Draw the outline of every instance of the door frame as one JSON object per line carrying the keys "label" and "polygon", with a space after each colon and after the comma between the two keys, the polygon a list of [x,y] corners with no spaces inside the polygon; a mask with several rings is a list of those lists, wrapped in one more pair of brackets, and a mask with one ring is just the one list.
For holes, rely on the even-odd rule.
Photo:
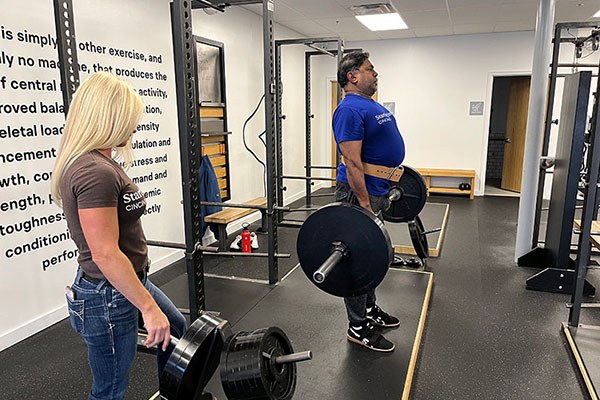
{"label": "door frame", "polygon": [[489,135],[489,128],[491,117],[491,107],[493,87],[494,78],[508,77],[527,76],[532,77],[532,70],[511,70],[509,71],[494,71],[488,72],[488,78],[485,104],[484,109],[484,122],[482,140],[482,149],[480,169],[481,173],[480,178],[481,195],[485,195],[486,176]]}

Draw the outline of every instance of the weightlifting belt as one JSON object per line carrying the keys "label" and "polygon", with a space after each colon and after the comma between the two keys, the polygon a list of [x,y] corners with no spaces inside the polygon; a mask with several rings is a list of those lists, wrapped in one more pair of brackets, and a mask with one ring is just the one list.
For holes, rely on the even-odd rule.
{"label": "weightlifting belt", "polygon": [[[363,170],[366,175],[372,176],[385,179],[394,182],[398,182],[400,179],[404,171],[403,167],[401,165],[396,167],[389,167],[371,164],[363,162]],[[342,156],[341,161],[345,166],[344,160]]]}

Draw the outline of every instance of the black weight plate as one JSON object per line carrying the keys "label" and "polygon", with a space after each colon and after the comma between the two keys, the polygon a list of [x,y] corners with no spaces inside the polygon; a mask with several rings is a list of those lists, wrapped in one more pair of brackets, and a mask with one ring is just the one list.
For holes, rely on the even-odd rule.
{"label": "black weight plate", "polygon": [[393,250],[389,236],[382,223],[375,215],[360,208],[346,203],[332,203],[321,208],[309,216],[303,224],[299,232],[297,240],[297,251],[300,264],[304,272],[313,283],[313,274],[331,254],[332,242],[339,241],[343,243],[349,248],[349,255],[343,258],[324,281],[316,286],[324,291],[335,296],[346,297],[354,296],[365,293],[378,286],[385,276],[393,257]]}
{"label": "black weight plate", "polygon": [[408,166],[403,166],[404,171],[402,176],[398,182],[391,182],[392,188],[395,187],[401,192],[401,197],[397,200],[392,202],[390,208],[382,213],[384,220],[391,222],[407,222],[412,220],[421,212],[425,205],[427,198],[427,190],[425,182],[422,176],[414,169]]}
{"label": "black weight plate", "polygon": [[218,367],[222,349],[227,339],[231,334],[228,322],[217,317],[206,314],[202,314],[197,320],[193,322],[175,347],[160,377],[160,392],[162,397],[169,400],[187,400],[200,398],[204,388]]}
{"label": "black weight plate", "polygon": [[276,327],[255,330],[250,332],[239,332],[231,337],[223,354],[220,373],[223,388],[227,398],[231,400],[254,399],[288,400],[292,398],[296,387],[296,368],[295,363],[289,363],[277,365],[274,362],[276,356],[292,354],[293,350],[291,343],[283,331]]}
{"label": "black weight plate", "polygon": [[424,232],[425,232],[424,227],[420,218],[421,217],[416,216],[414,220],[408,222],[409,231],[412,243],[416,253],[419,258],[424,259],[429,256],[429,250],[427,236]]}

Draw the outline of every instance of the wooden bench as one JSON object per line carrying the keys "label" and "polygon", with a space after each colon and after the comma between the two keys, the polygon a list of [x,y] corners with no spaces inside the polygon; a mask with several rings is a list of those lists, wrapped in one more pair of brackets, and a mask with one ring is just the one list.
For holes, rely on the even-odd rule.
{"label": "wooden bench", "polygon": [[[470,199],[474,199],[475,179],[475,170],[457,169],[446,169],[424,168],[417,168],[417,170],[425,179],[427,188],[429,193],[468,194]],[[457,184],[457,187],[431,186],[431,177],[451,177],[466,178],[471,187],[468,191],[459,189]]]}
{"label": "wooden bench", "polygon": [[[266,221],[266,210],[260,210],[248,208],[229,208],[225,207],[223,210],[209,215],[204,218],[205,222],[218,225],[219,239],[219,249],[223,251],[227,250],[226,247],[226,243],[227,233],[226,228],[228,224],[237,220],[254,212],[259,211],[261,212],[261,231],[267,232]],[[259,197],[243,203],[244,204],[258,206],[266,206],[268,200],[264,197]]]}
{"label": "wooden bench", "polygon": [[[594,233],[600,232],[600,221],[596,220],[593,220],[592,222],[590,239],[591,243],[596,249],[600,249],[600,235]],[[574,226],[577,230],[581,228],[581,220],[575,218],[574,222]]]}

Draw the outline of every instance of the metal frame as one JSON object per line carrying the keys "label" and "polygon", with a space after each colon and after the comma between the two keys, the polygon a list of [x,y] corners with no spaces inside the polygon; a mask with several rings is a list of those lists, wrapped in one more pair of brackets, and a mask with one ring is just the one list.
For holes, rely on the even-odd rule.
{"label": "metal frame", "polygon": [[79,72],[79,66],[77,54],[77,44],[76,42],[72,0],[54,0],[55,27],[57,36],[58,58],[60,66],[61,86],[63,98],[64,114],[66,118],[73,95],[80,83]]}
{"label": "metal frame", "polygon": [[[569,23],[557,23],[555,27],[553,43],[553,52],[552,61],[550,67],[550,77],[546,110],[543,139],[542,152],[542,158],[548,156],[551,126],[553,121],[552,114],[556,92],[556,80],[559,76],[558,69],[564,67],[571,67],[575,66],[586,67],[590,65],[584,64],[566,64],[558,62],[559,58],[560,46],[563,43],[574,43],[578,40],[571,37],[563,38],[562,33],[563,29],[594,28],[600,27],[600,23],[596,22],[571,22]],[[536,248],[538,244],[539,230],[541,219],[541,212],[543,201],[543,194],[547,171],[540,164],[540,170],[537,195],[535,216],[533,230],[532,248]],[[599,65],[591,65],[595,68]]]}
{"label": "metal frame", "polygon": [[[589,141],[590,147],[587,156],[587,165],[589,166],[586,178],[586,185],[583,190],[584,196],[577,255],[576,262],[576,276],[575,289],[572,294],[571,299],[572,306],[569,312],[569,326],[579,326],[580,312],[583,302],[583,296],[588,266],[590,265],[591,247],[591,239],[590,241],[592,223],[597,213],[597,209],[595,206],[595,201],[598,191],[598,185],[594,182],[598,182],[600,173],[600,127],[598,123],[598,112],[600,91],[600,80],[598,80],[592,118],[592,128],[590,134]],[[591,71],[589,74],[591,80]]]}
{"label": "metal frame", "polygon": [[[231,185],[230,174],[229,151],[229,142],[228,117],[225,72],[225,54],[224,43],[220,42],[196,35],[194,35],[194,39],[195,43],[200,43],[206,45],[215,47],[219,49],[220,71],[221,80],[219,84],[221,88],[221,102],[223,106],[223,112],[224,132],[223,132],[226,154],[226,163],[225,165],[227,172],[226,178],[227,190],[228,195],[225,197],[221,197],[222,202],[231,199]],[[196,47],[194,45],[194,60],[197,60]],[[203,106],[200,102],[199,107]],[[200,140],[201,144],[202,146],[202,140]],[[201,119],[200,121],[200,127],[201,125]]]}
{"label": "metal frame", "polygon": [[[325,55],[336,57],[338,65],[344,55],[343,40],[338,37],[324,37],[322,38],[297,39],[279,40],[275,41],[275,45],[277,80],[277,112],[276,117],[277,125],[276,129],[277,155],[277,203],[279,207],[283,207],[283,192],[285,188],[283,184],[283,179],[305,179],[306,183],[305,187],[306,205],[309,208],[312,204],[312,199],[311,188],[313,180],[335,180],[331,178],[312,178],[312,170],[317,168],[312,166],[311,144],[312,122],[314,116],[311,111],[311,57],[315,55]],[[304,45],[317,51],[305,53],[305,167],[306,177],[290,176],[284,175],[283,168],[282,133],[283,129],[281,120],[286,118],[282,114],[282,85],[281,62],[281,47],[287,45]],[[334,43],[338,46],[336,50],[328,50],[318,47],[317,44],[326,44],[328,43]],[[282,212],[277,212],[277,217],[276,219],[279,224],[285,224]],[[341,98],[341,88],[338,88],[338,102]],[[297,226],[299,224],[294,223],[285,225]]]}
{"label": "metal frame", "polygon": [[597,81],[590,133],[588,140],[590,146],[587,155],[587,163],[588,167],[585,181],[583,207],[575,271],[574,288],[571,298],[571,303],[566,305],[569,309],[569,317],[568,322],[562,324],[562,331],[568,342],[568,347],[575,361],[573,365],[578,369],[590,397],[597,400],[598,396],[596,389],[598,382],[594,383],[592,379],[598,375],[590,372],[595,366],[598,354],[594,347],[586,346],[586,344],[598,339],[598,326],[580,324],[581,308],[600,308],[600,303],[584,303],[587,270],[590,264],[591,246],[592,222],[595,218],[598,210],[596,205],[598,190],[597,182],[600,176],[600,125],[598,120],[600,109],[600,81]]}
{"label": "metal frame", "polygon": [[278,246],[276,215],[274,209],[277,194],[275,178],[277,173],[276,156],[276,150],[277,140],[275,136],[275,127],[276,113],[275,109],[276,95],[276,90],[274,64],[274,29],[273,16],[274,6],[272,0],[262,0],[263,10],[262,9],[263,20],[263,50],[265,108],[266,153],[267,177],[267,208],[268,250],[269,255],[268,260],[269,270],[268,279],[270,284],[274,284],[279,281],[278,264],[278,260],[275,256]]}
{"label": "metal frame", "polygon": [[192,30],[192,11],[190,2],[183,0],[173,0],[171,6],[176,86],[180,143],[181,169],[183,195],[186,267],[188,279],[190,317],[192,321],[198,318],[200,311],[205,309],[204,267],[202,251],[196,248],[196,243],[201,242],[202,236],[201,227],[202,223],[201,208],[198,200],[200,187],[198,173],[201,161],[201,148],[199,130],[200,117],[199,113],[198,90],[196,82],[197,76],[195,57],[195,42]]}

